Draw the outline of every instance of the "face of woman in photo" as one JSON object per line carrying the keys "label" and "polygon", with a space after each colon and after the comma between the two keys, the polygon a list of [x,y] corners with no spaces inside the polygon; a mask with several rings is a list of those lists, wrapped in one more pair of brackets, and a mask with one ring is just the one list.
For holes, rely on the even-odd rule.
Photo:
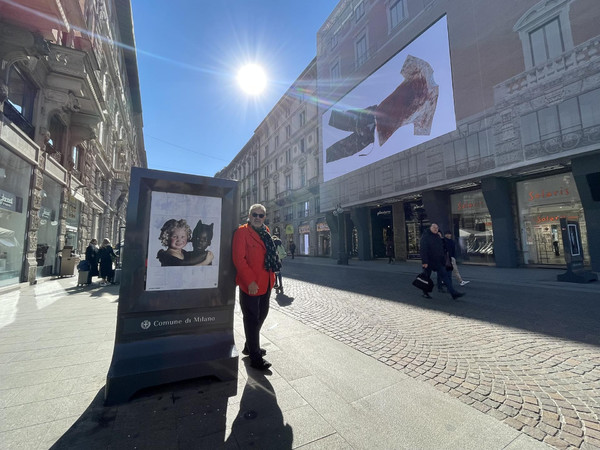
{"label": "face of woman in photo", "polygon": [[170,248],[179,250],[183,249],[186,245],[188,241],[187,240],[187,233],[185,229],[181,228],[175,228],[172,233],[170,239]]}

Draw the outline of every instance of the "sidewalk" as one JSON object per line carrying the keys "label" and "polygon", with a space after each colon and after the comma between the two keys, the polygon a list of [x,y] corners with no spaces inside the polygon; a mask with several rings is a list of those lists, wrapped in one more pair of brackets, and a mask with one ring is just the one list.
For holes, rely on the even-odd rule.
{"label": "sidewalk", "polygon": [[[103,387],[112,354],[119,286],[76,288],[76,278],[55,280],[46,279],[34,286],[24,285],[2,294],[0,309],[0,449],[178,448],[373,449],[445,448],[452,449],[542,449],[548,446],[441,392],[426,383],[415,380],[273,309],[263,328],[263,344],[273,365],[271,373],[265,375],[246,366],[247,360],[240,355],[238,383],[194,380],[150,389],[140,393],[130,403],[108,408],[103,406]],[[557,271],[538,269],[502,269],[462,265],[465,278],[476,277],[494,282],[528,283],[532,281],[554,284]],[[389,265],[384,261],[362,262],[351,260],[348,269],[356,269],[411,273],[418,271],[418,263],[409,262]],[[237,346],[241,349],[244,341],[240,310],[236,307],[234,331]],[[335,267],[335,260],[299,257],[293,263]],[[598,289],[597,283],[583,286],[557,283],[557,289]]]}

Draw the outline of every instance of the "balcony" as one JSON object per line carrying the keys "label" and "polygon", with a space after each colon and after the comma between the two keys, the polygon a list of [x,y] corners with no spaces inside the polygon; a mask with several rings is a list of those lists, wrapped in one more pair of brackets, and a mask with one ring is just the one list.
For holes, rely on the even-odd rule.
{"label": "balcony", "polygon": [[571,83],[576,79],[581,78],[578,73],[584,74],[585,69],[590,66],[593,62],[597,63],[600,58],[600,53],[597,51],[600,46],[600,37],[596,37],[555,58],[547,61],[525,72],[519,74],[494,87],[494,96],[496,104],[509,100],[524,93],[528,93],[540,88],[544,83],[548,83],[562,77],[569,78],[568,82],[562,84],[567,85]]}

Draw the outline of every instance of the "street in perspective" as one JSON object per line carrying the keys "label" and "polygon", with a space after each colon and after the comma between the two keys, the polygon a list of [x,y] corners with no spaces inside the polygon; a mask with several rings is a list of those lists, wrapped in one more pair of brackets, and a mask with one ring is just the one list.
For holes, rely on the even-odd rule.
{"label": "street in perspective", "polygon": [[[458,300],[435,290],[427,300],[411,283],[420,268],[419,262],[351,261],[341,266],[329,258],[301,257],[286,261],[282,270],[284,291],[271,296],[271,311],[262,329],[262,343],[273,365],[267,373],[250,368],[248,358],[240,354],[238,380],[195,379],[144,389],[123,405],[104,406],[104,386],[114,343],[119,286],[76,286],[76,278],[56,278],[2,292],[0,340],[0,447],[9,449],[138,448],[290,448],[322,449],[487,448],[491,449],[600,448],[600,311],[598,283],[581,284],[556,282],[559,269],[511,269],[461,265],[461,273],[472,282],[459,289],[467,294]],[[236,303],[234,332],[238,351],[245,344],[241,313]]]}

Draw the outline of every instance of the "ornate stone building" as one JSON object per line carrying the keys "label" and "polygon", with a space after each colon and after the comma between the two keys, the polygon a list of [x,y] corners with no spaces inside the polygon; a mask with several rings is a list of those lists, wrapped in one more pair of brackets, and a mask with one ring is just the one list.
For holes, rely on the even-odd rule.
{"label": "ornate stone building", "polygon": [[130,2],[119,0],[52,1],[46,0],[29,0],[17,2],[0,2],[0,165],[0,286],[25,281],[33,283],[38,277],[59,274],[61,250],[72,247],[74,253],[82,253],[91,238],[109,238],[115,245],[122,238],[129,183],[129,171],[132,166],[147,167],[142,131],[142,113]]}
{"label": "ornate stone building", "polygon": [[319,161],[317,102],[315,95],[316,89],[316,64],[314,59],[300,75],[258,127],[248,142],[229,165],[218,173],[216,177],[235,179],[240,181],[240,224],[246,221],[249,207],[255,203],[263,203],[267,209],[267,223],[274,234],[279,235],[288,249],[291,242],[295,243],[299,255],[328,256],[330,252],[330,232],[324,215],[320,210],[319,187]]}

